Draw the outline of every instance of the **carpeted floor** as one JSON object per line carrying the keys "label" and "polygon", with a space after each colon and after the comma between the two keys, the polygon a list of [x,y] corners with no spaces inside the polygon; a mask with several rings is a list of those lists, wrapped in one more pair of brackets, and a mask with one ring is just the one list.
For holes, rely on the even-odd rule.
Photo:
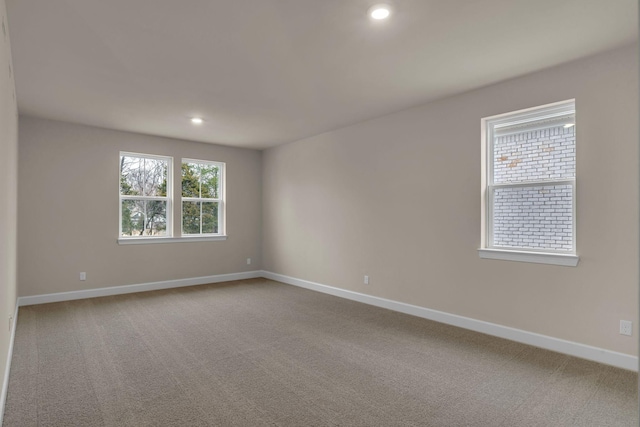
{"label": "carpeted floor", "polygon": [[637,374],[504,340],[262,279],[243,281],[34,306],[20,308],[4,422],[5,426],[453,426],[638,426]]}

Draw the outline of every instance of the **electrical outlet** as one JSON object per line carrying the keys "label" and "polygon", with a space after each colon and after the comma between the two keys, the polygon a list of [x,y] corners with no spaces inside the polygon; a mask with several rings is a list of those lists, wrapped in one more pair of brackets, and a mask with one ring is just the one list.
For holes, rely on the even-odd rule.
{"label": "electrical outlet", "polygon": [[248,266],[249,265],[251,264],[251,258],[247,258],[246,262]]}
{"label": "electrical outlet", "polygon": [[364,278],[364,284],[368,285],[369,283],[369,276],[365,275]]}
{"label": "electrical outlet", "polygon": [[632,334],[632,321],[620,320],[620,334],[623,335],[631,336]]}
{"label": "electrical outlet", "polygon": [[86,281],[86,272],[80,272],[79,276],[81,281]]}

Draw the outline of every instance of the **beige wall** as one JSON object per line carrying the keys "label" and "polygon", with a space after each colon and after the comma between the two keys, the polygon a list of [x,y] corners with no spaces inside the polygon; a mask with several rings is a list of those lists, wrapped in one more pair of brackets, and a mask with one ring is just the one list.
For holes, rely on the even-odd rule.
{"label": "beige wall", "polygon": [[[20,116],[19,170],[18,275],[20,296],[32,295],[232,273],[260,269],[261,260],[261,152],[129,133]],[[120,150],[169,156],[173,156],[178,168],[181,157],[226,162],[227,216],[227,241],[173,243],[140,245],[121,245],[117,244],[119,211],[118,196],[119,154]],[[87,282],[81,282],[78,275],[82,271],[87,272]],[[174,176],[174,188],[180,190],[179,176]],[[179,208],[176,204],[173,218],[178,218]],[[252,258],[252,265],[245,264],[248,257]]]}
{"label": "beige wall", "polygon": [[[0,27],[0,389],[4,381],[10,339],[9,318],[14,316],[16,300],[16,240],[17,206],[17,110],[15,98],[15,84],[9,69],[12,65],[9,39],[8,34],[8,27],[6,27],[6,38]],[[7,24],[6,15],[5,0],[0,0],[0,20]]]}
{"label": "beige wall", "polygon": [[[619,319],[631,319],[638,330],[638,58],[636,45],[557,67],[265,151],[263,161],[263,267],[269,271],[555,337],[629,354],[637,355],[638,339],[619,335]],[[577,246],[581,264],[576,268],[480,259],[477,252],[480,242],[480,120],[484,117],[573,98],[577,100]],[[363,285],[364,274],[370,275],[370,285]]]}

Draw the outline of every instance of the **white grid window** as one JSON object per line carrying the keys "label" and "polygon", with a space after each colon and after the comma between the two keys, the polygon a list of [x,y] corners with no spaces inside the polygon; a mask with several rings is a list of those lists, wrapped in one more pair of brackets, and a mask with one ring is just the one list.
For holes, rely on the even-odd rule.
{"label": "white grid window", "polygon": [[186,159],[182,159],[181,171],[182,175],[182,234],[186,236],[211,235],[223,235],[224,225],[224,170],[225,164],[220,162]]}
{"label": "white grid window", "polygon": [[143,154],[120,152],[120,238],[161,237],[171,236],[171,174],[172,162],[170,157],[166,157]]}
{"label": "white grid window", "polygon": [[573,100],[483,119],[483,229],[483,248],[510,251],[572,255],[576,255],[575,214],[576,146],[575,102]]}

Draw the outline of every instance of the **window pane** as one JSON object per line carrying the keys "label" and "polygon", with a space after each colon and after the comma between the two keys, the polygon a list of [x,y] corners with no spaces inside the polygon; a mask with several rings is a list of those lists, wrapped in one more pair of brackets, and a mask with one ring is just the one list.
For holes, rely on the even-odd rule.
{"label": "window pane", "polygon": [[201,180],[202,184],[201,189],[201,198],[218,198],[218,191],[219,171],[218,167],[213,165],[203,164],[201,167]]}
{"label": "window pane", "polygon": [[556,126],[551,128],[541,129],[496,137],[494,141],[493,154],[493,183],[505,183],[524,182],[536,180],[550,180],[573,179],[575,175],[575,127]]}
{"label": "window pane", "polygon": [[167,160],[140,157],[130,156],[121,156],[121,161],[120,190],[122,195],[166,196],[167,192],[167,184],[168,164]]}
{"label": "window pane", "polygon": [[121,156],[120,167],[121,172],[120,179],[120,190],[122,195],[142,195],[144,183],[144,164],[143,159],[137,157],[125,156]]}
{"label": "window pane", "polygon": [[200,197],[200,182],[200,172],[199,165],[194,163],[182,163],[182,197],[191,197],[195,198]]}
{"label": "window pane", "polygon": [[202,233],[218,233],[218,202],[202,202]]}
{"label": "window pane", "polygon": [[200,202],[183,201],[182,206],[183,234],[200,234]]}
{"label": "window pane", "polygon": [[167,192],[167,181],[168,163],[166,160],[152,159],[146,158],[144,161],[145,184],[144,195],[149,196],[166,196]]}
{"label": "window pane", "polygon": [[166,225],[167,221],[166,214],[166,201],[132,200],[123,200],[121,208],[122,210],[122,236],[162,236],[166,235]]}
{"label": "window pane", "polygon": [[122,200],[122,236],[136,236],[141,234],[140,232],[144,226],[144,208],[141,201],[127,200]]}
{"label": "window pane", "polygon": [[496,188],[493,195],[493,247],[536,249],[547,249],[563,251],[572,251],[573,227],[572,221],[573,215],[572,185],[549,185],[547,186]]}

